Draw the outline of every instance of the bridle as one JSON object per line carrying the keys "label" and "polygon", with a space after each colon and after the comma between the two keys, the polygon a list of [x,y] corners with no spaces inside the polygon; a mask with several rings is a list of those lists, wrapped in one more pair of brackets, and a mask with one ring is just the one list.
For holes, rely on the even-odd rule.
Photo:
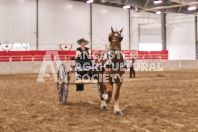
{"label": "bridle", "polygon": [[[121,42],[123,37],[122,36],[123,35],[118,32],[113,32],[112,35],[116,37],[119,37],[117,36],[121,35],[121,40],[120,39],[119,44]],[[111,38],[110,36],[109,41],[114,42],[119,42],[115,39],[111,39]]]}
{"label": "bridle", "polygon": [[[118,36],[120,34],[118,32],[114,32],[113,34],[114,36]],[[115,39],[113,39],[112,42],[117,42],[117,40]]]}
{"label": "bridle", "polygon": [[[112,35],[115,36],[113,40],[110,36],[109,39],[109,40],[112,44],[112,42],[116,43],[119,48],[117,49],[110,48],[110,51],[115,51],[113,52],[118,51],[122,50],[120,48],[120,44],[123,38],[121,34],[118,32],[113,32]],[[120,34],[121,36],[121,37],[119,41],[118,42],[117,38]]]}
{"label": "bridle", "polygon": [[[119,32],[112,32],[112,34],[110,38],[109,36],[109,40],[112,44],[112,42],[117,43],[115,44],[119,47],[117,49],[111,48],[107,51],[107,60],[108,64],[114,66],[116,62],[113,62],[113,58],[109,57],[113,55],[119,56],[119,54],[122,54],[120,45],[123,38],[121,33]],[[123,59],[123,63],[125,63],[126,59],[124,57]],[[118,38],[116,38],[120,35],[122,37]],[[112,36],[114,36],[113,38],[112,40]]]}

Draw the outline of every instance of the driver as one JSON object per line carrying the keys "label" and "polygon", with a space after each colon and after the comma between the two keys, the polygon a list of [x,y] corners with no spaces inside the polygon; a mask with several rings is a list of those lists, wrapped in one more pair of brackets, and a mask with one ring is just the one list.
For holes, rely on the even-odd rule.
{"label": "driver", "polygon": [[91,66],[91,60],[89,56],[91,55],[91,50],[88,48],[84,46],[87,45],[89,42],[83,38],[79,39],[77,42],[80,46],[78,49],[77,47],[76,56],[78,64],[79,65],[81,66],[79,67]]}

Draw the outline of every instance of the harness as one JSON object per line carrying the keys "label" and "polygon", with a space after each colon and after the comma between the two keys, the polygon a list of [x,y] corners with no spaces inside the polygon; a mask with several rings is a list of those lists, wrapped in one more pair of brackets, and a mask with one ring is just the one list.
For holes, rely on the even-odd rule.
{"label": "harness", "polygon": [[[114,68],[118,70],[114,70],[115,72],[115,73],[113,77],[115,80],[118,76],[118,72],[119,74],[120,69],[125,68],[127,68],[127,64],[125,56],[120,52],[122,51],[113,50],[109,50],[105,53],[104,53],[105,55],[100,58],[99,61],[98,67],[101,67],[102,65],[102,70],[101,73],[103,74],[105,68],[112,67],[112,69]],[[119,55],[117,54],[121,55],[118,53],[121,53],[123,58],[123,62],[120,63],[120,64],[122,63],[122,65],[116,66],[118,65],[114,63],[112,59],[113,59],[113,56],[111,55],[117,55],[115,54]],[[98,83],[98,90],[101,100],[104,100],[102,96],[101,91],[99,84],[99,81]],[[111,83],[111,86],[113,90],[114,79]],[[103,66],[102,64],[105,59],[106,61],[104,65]]]}
{"label": "harness", "polygon": [[[96,64],[97,69],[100,69],[100,72],[103,73],[106,68],[111,68],[115,71],[116,75],[121,69],[126,68],[127,68],[127,62],[125,57],[121,52],[121,51],[113,50],[109,50],[107,51],[103,54],[105,55],[99,58],[99,63]],[[113,60],[116,54],[118,58],[119,56],[117,55],[120,55],[120,52],[121,54],[120,58],[121,56],[123,57],[123,61],[118,63],[114,62],[113,61]],[[105,63],[103,62],[104,60],[105,62]]]}
{"label": "harness", "polygon": [[[104,69],[110,67],[112,67],[115,72],[117,73],[119,72],[121,68],[127,68],[127,62],[125,57],[122,53],[122,52],[116,49],[109,49],[111,50],[107,50],[104,54],[104,56],[100,57],[99,60],[99,64],[97,64],[97,67],[103,68],[102,72],[103,74]],[[123,59],[122,62],[116,63],[117,62],[113,62],[113,60],[116,55],[118,60],[119,58],[120,60],[121,55]],[[114,38],[115,39],[111,39],[108,41],[114,42],[118,44],[119,43],[120,45],[120,41],[118,41],[118,40]],[[114,32],[114,36],[116,36],[116,38],[119,34],[118,32]],[[105,59],[105,64],[103,64],[103,62]],[[123,38],[122,35],[121,37]]]}
{"label": "harness", "polygon": [[[127,66],[126,58],[125,57],[121,52],[121,51],[114,50],[116,51],[112,50],[110,50],[106,53],[108,54],[105,54],[104,58],[106,61],[104,65],[104,67],[112,66],[110,67],[115,68],[120,68],[118,69],[123,68]],[[119,65],[114,62],[113,61],[113,60],[116,54],[119,60],[119,57],[121,57],[120,54],[120,52],[123,58],[123,60],[120,64],[119,62]]]}

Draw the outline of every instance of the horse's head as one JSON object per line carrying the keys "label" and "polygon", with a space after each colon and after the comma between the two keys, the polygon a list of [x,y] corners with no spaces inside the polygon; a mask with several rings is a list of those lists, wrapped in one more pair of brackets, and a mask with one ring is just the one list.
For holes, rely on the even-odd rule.
{"label": "horse's head", "polygon": [[109,34],[110,48],[110,49],[115,51],[116,50],[122,51],[121,50],[121,42],[123,39],[122,34],[123,28],[119,31],[114,31],[112,27],[111,26],[111,31],[113,31]]}

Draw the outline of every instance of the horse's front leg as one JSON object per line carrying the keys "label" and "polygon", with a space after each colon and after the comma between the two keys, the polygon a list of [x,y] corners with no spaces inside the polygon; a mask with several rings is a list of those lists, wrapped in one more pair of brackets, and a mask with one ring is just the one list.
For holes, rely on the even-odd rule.
{"label": "horse's front leg", "polygon": [[122,113],[119,107],[119,100],[120,90],[122,83],[123,82],[121,82],[117,83],[117,84],[115,96],[115,99],[114,112],[115,115],[122,115]]}
{"label": "horse's front leg", "polygon": [[101,92],[101,98],[100,96],[101,100],[101,109],[107,109],[107,105],[105,99],[108,97],[103,97],[106,95],[104,91],[105,90],[104,86],[102,82],[99,83]]}
{"label": "horse's front leg", "polygon": [[107,109],[107,105],[105,99],[108,98],[103,96],[107,95],[105,93],[105,87],[104,87],[102,74],[98,74],[99,78],[98,77],[99,81],[99,86],[100,90],[99,88],[100,92],[101,104],[101,109]]}
{"label": "horse's front leg", "polygon": [[112,95],[113,90],[112,89],[111,85],[112,79],[111,74],[113,74],[113,73],[112,69],[111,71],[108,71],[104,72],[103,77],[103,82],[106,92],[107,93],[103,94],[103,98],[106,102],[110,102]]}
{"label": "horse's front leg", "polygon": [[[114,113],[116,115],[122,115],[122,113],[119,107],[119,101],[120,91],[123,81],[123,77],[120,76],[120,78],[118,78],[115,80],[116,84],[116,89],[115,98]],[[124,73],[120,74],[118,75],[124,75]]]}

